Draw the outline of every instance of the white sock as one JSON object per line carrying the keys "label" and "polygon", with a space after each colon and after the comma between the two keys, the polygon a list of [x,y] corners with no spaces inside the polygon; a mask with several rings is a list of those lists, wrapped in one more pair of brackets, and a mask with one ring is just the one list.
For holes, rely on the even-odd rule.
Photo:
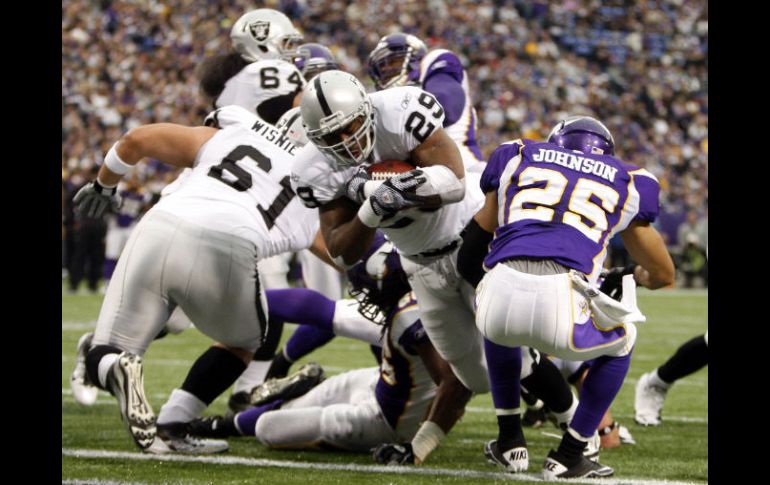
{"label": "white sock", "polygon": [[233,385],[233,393],[242,392],[240,391],[250,392],[255,387],[263,382],[273,360],[261,361],[251,360],[247,367]]}
{"label": "white sock", "polygon": [[650,383],[656,386],[661,387],[665,389],[669,388],[671,384],[664,381],[659,377],[657,369],[655,369],[651,374],[650,379]]}
{"label": "white sock", "polygon": [[98,378],[100,383],[103,388],[107,389],[107,376],[116,360],[118,359],[119,354],[115,353],[110,353],[103,356],[98,365]]}
{"label": "white sock", "polygon": [[200,416],[207,407],[205,403],[192,394],[184,390],[178,389],[174,389],[166,402],[160,409],[157,419],[157,424],[164,424],[178,422],[189,422]]}

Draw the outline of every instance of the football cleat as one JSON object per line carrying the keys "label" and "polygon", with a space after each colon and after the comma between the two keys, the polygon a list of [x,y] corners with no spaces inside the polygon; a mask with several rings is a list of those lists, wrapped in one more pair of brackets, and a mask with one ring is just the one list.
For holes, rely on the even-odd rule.
{"label": "football cleat", "polygon": [[252,407],[251,402],[251,396],[249,392],[245,391],[240,391],[232,394],[228,400],[228,405],[229,415],[234,415],[247,409]]}
{"label": "football cleat", "polygon": [[544,480],[553,480],[567,478],[595,478],[612,476],[615,471],[611,468],[592,461],[582,455],[577,463],[569,467],[564,464],[564,461],[555,450],[550,450],[543,466],[543,476]]}
{"label": "football cleat", "polygon": [[585,448],[583,452],[583,456],[594,462],[598,463],[600,450],[601,446],[601,439],[597,431],[593,436],[589,439]]}
{"label": "football cleat", "polygon": [[121,416],[130,434],[138,446],[143,450],[147,448],[153,443],[156,433],[156,419],[153,411],[144,394],[142,361],[141,357],[124,351],[118,357],[107,376],[107,387],[118,400]]}
{"label": "football cleat", "polygon": [[188,454],[212,454],[226,451],[230,448],[226,440],[203,439],[190,435],[191,429],[190,423],[174,422],[175,423],[157,424],[157,436],[153,444],[144,451],[153,454],[167,454],[171,453]]}
{"label": "football cleat", "polygon": [[80,337],[77,346],[77,351],[76,364],[70,378],[70,387],[75,401],[82,405],[91,406],[97,401],[98,388],[91,383],[87,375],[85,359],[87,354],[90,349],[94,332],[88,332]]}
{"label": "football cleat", "polygon": [[517,446],[505,451],[500,451],[497,440],[491,440],[485,444],[484,453],[490,463],[501,466],[507,471],[513,473],[522,472],[527,470],[529,465],[528,456],[528,451],[525,445]]}
{"label": "football cleat", "polygon": [[266,404],[279,399],[288,400],[298,397],[306,393],[321,382],[325,377],[324,372],[321,366],[315,362],[311,362],[303,365],[294,373],[286,377],[278,379],[270,379],[252,389],[251,394],[251,405],[256,406]]}
{"label": "football cleat", "polygon": [[234,424],[234,416],[222,416],[216,415],[214,416],[207,416],[195,419],[189,423],[188,432],[190,435],[209,438],[224,438],[234,436],[241,436]]}
{"label": "football cleat", "polygon": [[656,385],[651,382],[652,372],[641,375],[636,385],[634,406],[635,412],[635,422],[644,426],[657,426],[661,424],[661,413],[667,390],[666,388]]}

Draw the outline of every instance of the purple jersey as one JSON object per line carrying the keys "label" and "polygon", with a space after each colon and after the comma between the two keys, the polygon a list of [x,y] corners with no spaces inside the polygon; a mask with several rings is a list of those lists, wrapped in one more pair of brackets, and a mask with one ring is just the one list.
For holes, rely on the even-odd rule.
{"label": "purple jersey", "polygon": [[[435,392],[435,387],[417,352],[417,345],[429,339],[418,317],[416,303],[411,292],[408,298],[403,299],[396,311],[390,318],[393,322],[386,333],[383,343],[381,373],[375,389],[375,395],[384,416],[394,430],[406,413],[409,406],[416,407],[429,403]],[[399,318],[400,313],[405,318]]]}
{"label": "purple jersey", "polygon": [[134,223],[140,214],[145,204],[144,197],[141,193],[130,190],[125,190],[120,193],[123,200],[122,204],[117,215],[117,225],[120,227],[128,227]]}
{"label": "purple jersey", "polygon": [[659,212],[659,184],[656,178],[646,170],[625,163],[609,155],[588,154],[559,147],[554,144],[529,140],[516,140],[499,146],[491,155],[481,180],[481,187],[484,192],[498,191],[498,226],[484,263],[488,270],[501,261],[521,257],[549,259],[587,274],[590,281],[595,282],[601,269],[609,239],[634,221],[654,222]]}
{"label": "purple jersey", "polygon": [[470,87],[466,73],[458,56],[451,51],[444,49],[433,49],[421,60],[419,81],[424,90],[434,95],[441,104],[445,111],[444,128],[451,138],[458,144],[464,159],[475,161],[484,161],[483,156],[476,140],[476,115],[470,94]]}

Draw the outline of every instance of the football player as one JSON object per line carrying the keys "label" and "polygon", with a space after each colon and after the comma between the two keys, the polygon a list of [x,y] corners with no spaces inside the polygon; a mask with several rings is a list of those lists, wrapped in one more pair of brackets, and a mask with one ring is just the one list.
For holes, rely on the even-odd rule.
{"label": "football player", "polygon": [[704,335],[695,337],[682,344],[677,350],[664,364],[650,372],[643,374],[637,382],[634,401],[635,421],[639,424],[645,426],[657,426],[661,424],[661,412],[668,389],[678,380],[697,371],[708,364],[708,331]]}
{"label": "football player", "polygon": [[[407,442],[403,447],[381,446],[374,453],[379,462],[422,463],[462,415],[470,394],[454,376],[448,364],[438,355],[421,324],[414,297],[392,243],[378,233],[361,261],[347,272],[354,290],[362,293],[366,307],[375,307],[382,318],[382,326],[369,323],[377,332],[366,332],[369,343],[383,346],[381,367],[354,370],[331,377],[300,397],[296,394],[309,390],[308,382],[316,383],[318,373],[310,365],[285,379],[267,382],[253,391],[257,406],[230,417],[210,417],[197,420],[190,427],[191,432],[200,436],[219,437],[249,435],[268,446],[282,448],[332,447],[345,450],[366,451],[385,442]],[[328,301],[313,313],[327,313],[324,307],[334,307],[334,302]],[[318,317],[292,318],[304,322]]]}
{"label": "football player", "polygon": [[445,113],[443,127],[447,133],[457,144],[467,170],[483,172],[484,158],[475,138],[477,117],[470,93],[468,77],[458,56],[450,50],[444,49],[428,50],[424,42],[412,34],[394,33],[382,37],[368,57],[368,73],[378,90],[399,86],[411,85],[418,86],[434,96],[444,109]]}
{"label": "football player", "polygon": [[[503,144],[494,151],[482,176],[481,187],[486,194],[485,204],[466,229],[475,243],[462,246],[459,263],[466,273],[483,266],[488,269],[477,289],[476,327],[495,345],[511,349],[506,360],[502,351],[497,362],[489,362],[493,400],[498,414],[499,438],[489,444],[501,450],[527,450],[518,413],[520,397],[516,376],[509,373],[519,365],[516,347],[525,344],[566,360],[595,360],[583,384],[580,403],[557,450],[550,450],[543,469],[544,479],[611,476],[613,469],[586,459],[582,452],[621,386],[627,372],[636,335],[635,323],[645,321],[635,304],[635,282],[653,290],[674,283],[674,266],[662,238],[652,225],[658,214],[659,182],[648,171],[625,163],[613,156],[615,145],[612,135],[602,123],[588,116],[573,116],[556,124],[545,143],[521,139]],[[624,276],[622,298],[618,302],[596,288],[609,239],[618,231],[634,260],[639,262],[632,275]]]}
{"label": "football player", "polygon": [[300,45],[297,49],[298,55],[294,60],[294,64],[300,71],[308,83],[313,77],[321,72],[328,70],[340,70],[341,67],[330,50],[326,47],[317,43],[307,43]]}
{"label": "football player", "polygon": [[[318,214],[299,203],[288,183],[290,161],[297,147],[270,124],[258,132],[234,125],[220,130],[209,127],[186,127],[162,122],[130,130],[110,149],[96,179],[79,191],[74,200],[79,211],[96,217],[119,206],[118,180],[145,156],[193,170],[175,191],[164,196],[139,222],[117,264],[112,284],[108,288],[85,362],[89,383],[116,395],[125,425],[139,448],[154,453],[182,452],[203,453],[227,450],[226,442],[192,440],[186,433],[185,424],[197,416],[240,375],[266,337],[266,304],[256,268],[257,260],[279,253],[312,246],[324,258],[323,240],[317,235]],[[217,342],[195,362],[182,388],[173,391],[157,420],[144,392],[142,356],[153,338],[160,332],[173,309],[178,306],[195,322],[196,328]]]}
{"label": "football player", "polygon": [[303,37],[286,15],[274,9],[262,8],[247,12],[234,23],[230,35],[234,52],[206,59],[200,67],[200,90],[211,99],[214,109],[230,105],[242,106],[269,123],[275,124],[281,115],[297,103],[306,81],[293,63],[298,54],[297,48]]}

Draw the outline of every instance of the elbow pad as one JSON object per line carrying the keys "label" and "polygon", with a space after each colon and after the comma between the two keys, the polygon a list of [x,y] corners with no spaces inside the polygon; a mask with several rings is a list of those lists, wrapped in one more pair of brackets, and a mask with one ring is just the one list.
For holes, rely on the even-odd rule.
{"label": "elbow pad", "polygon": [[418,167],[419,170],[423,172],[423,176],[427,179],[425,183],[418,187],[416,193],[420,196],[439,196],[443,204],[458,202],[464,198],[465,192],[465,178],[458,179],[454,173],[450,168],[443,165],[435,165],[426,167]]}
{"label": "elbow pad", "polygon": [[483,260],[488,252],[488,247],[493,238],[493,234],[485,231],[473,217],[465,228],[462,234],[463,242],[458,252],[457,261],[457,265],[458,271],[462,277],[475,288],[484,276]]}

